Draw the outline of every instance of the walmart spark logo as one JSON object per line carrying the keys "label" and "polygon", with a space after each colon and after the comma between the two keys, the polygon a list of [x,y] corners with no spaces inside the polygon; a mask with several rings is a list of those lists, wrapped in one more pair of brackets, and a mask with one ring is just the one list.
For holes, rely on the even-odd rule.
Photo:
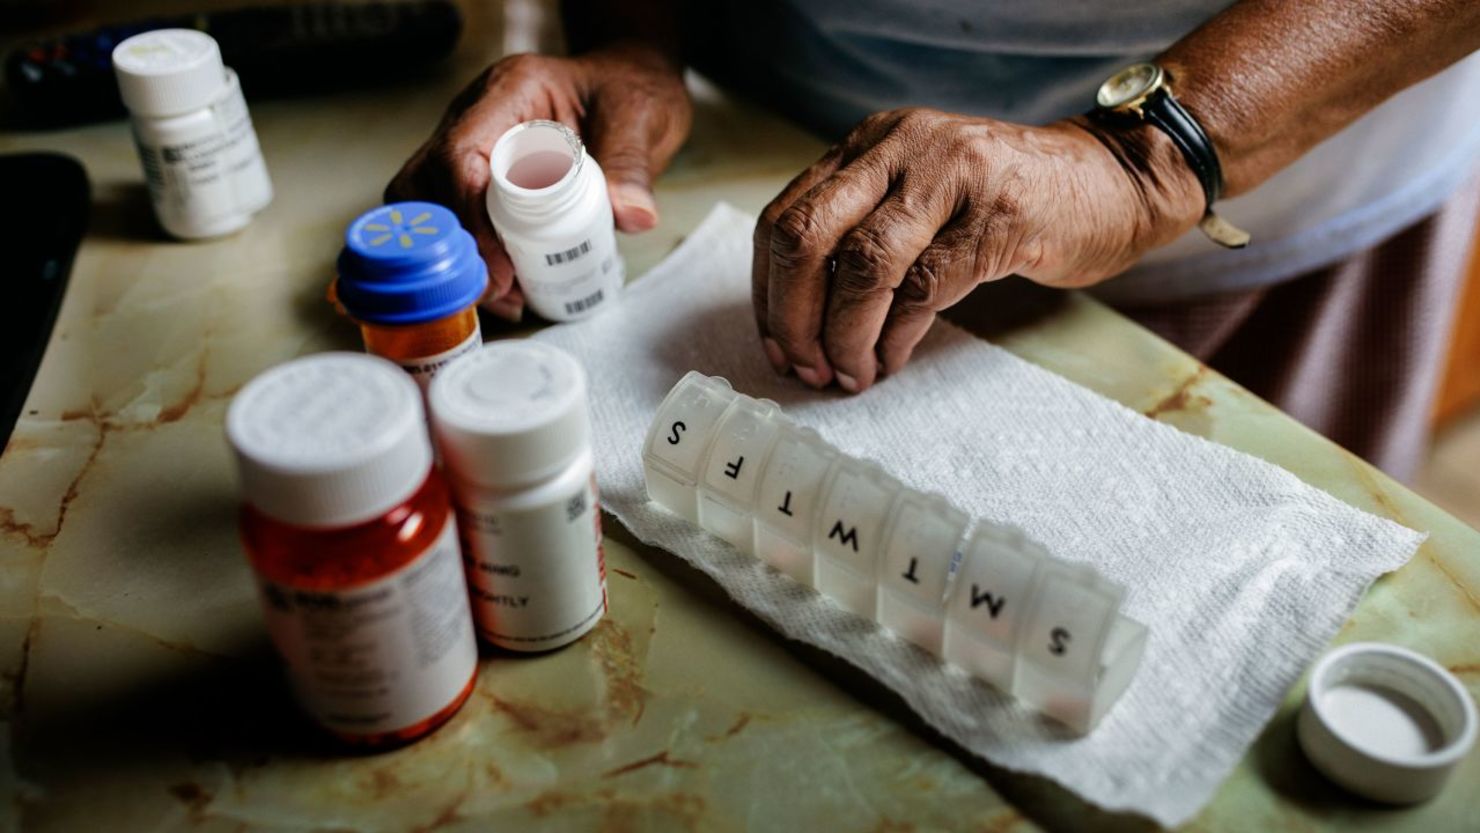
{"label": "walmart spark logo", "polygon": [[397,209],[391,209],[387,215],[391,225],[380,223],[368,223],[362,227],[364,232],[375,234],[365,242],[372,247],[379,247],[395,239],[401,248],[408,249],[415,245],[413,235],[439,235],[439,230],[436,226],[422,225],[432,218],[431,212],[422,212],[406,223],[403,213]]}

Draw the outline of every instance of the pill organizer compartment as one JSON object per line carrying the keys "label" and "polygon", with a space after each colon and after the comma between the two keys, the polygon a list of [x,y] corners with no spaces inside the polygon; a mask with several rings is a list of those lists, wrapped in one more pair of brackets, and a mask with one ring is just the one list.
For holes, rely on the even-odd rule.
{"label": "pill organizer compartment", "polygon": [[722,415],[737,395],[726,380],[689,371],[670,392],[659,408],[644,445],[643,458],[647,490],[651,498],[694,523],[698,523],[697,481],[704,456]]}
{"label": "pill organizer compartment", "polygon": [[1018,669],[1011,693],[1026,703],[1082,733],[1092,729],[1129,684],[1145,647],[1145,627],[1118,614],[1125,590],[1088,567],[1050,559],[1045,566],[1021,639]]}
{"label": "pill organizer compartment", "polygon": [[973,534],[950,591],[944,639],[944,657],[1007,692],[1012,692],[1016,670],[1018,638],[1026,619],[1041,570],[1048,557],[1041,547],[1014,529],[983,522]]}
{"label": "pill organizer compartment", "polygon": [[755,554],[765,562],[795,579],[810,586],[816,587],[815,560],[813,553],[813,530],[824,482],[839,454],[813,430],[784,422],[778,429],[775,442],[761,472],[753,517]]}
{"label": "pill organizer compartment", "polygon": [[809,429],[790,423],[773,403],[736,394],[725,380],[691,372],[681,379],[660,406],[642,450],[648,493],[653,500],[827,595],[849,610],[875,620],[1081,733],[1091,730],[1123,693],[1133,678],[1148,639],[1146,627],[1118,614],[1124,591],[1089,567],[1060,561],[1015,528],[982,522],[962,546],[969,518],[942,498],[909,491],[876,464],[844,456]]}
{"label": "pill organizer compartment", "polygon": [[896,499],[902,492],[899,482],[888,475],[876,463],[840,456],[828,476],[813,532],[816,565],[817,589],[847,609],[862,616],[875,618],[877,608],[878,562],[882,548],[884,528]]}
{"label": "pill organizer compartment", "polygon": [[938,496],[921,494],[906,490],[897,503],[886,534],[878,588],[878,617],[880,624],[938,656],[943,649],[945,594],[953,559],[961,544],[969,522],[968,515]]}
{"label": "pill organizer compartment", "polygon": [[779,427],[778,407],[772,402],[737,396],[720,419],[701,470],[698,509],[700,526],[728,541],[743,552],[752,553],[754,528],[752,517],[760,471],[765,463]]}

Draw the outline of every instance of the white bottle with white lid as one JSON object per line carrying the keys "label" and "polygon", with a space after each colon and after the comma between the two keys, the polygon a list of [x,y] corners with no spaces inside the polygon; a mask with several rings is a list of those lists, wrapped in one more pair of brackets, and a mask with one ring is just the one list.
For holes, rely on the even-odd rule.
{"label": "white bottle with white lid", "polygon": [[218,236],[238,230],[272,200],[272,188],[236,74],[224,65],[217,42],[205,33],[185,28],[149,31],[124,40],[114,50],[112,60],[123,101],[131,113],[135,139],[157,217],[167,233],[186,239]]}
{"label": "white bottle with white lid", "polygon": [[447,365],[433,381],[429,391],[431,417],[457,509],[473,605],[475,628],[488,643],[516,651],[544,651],[573,642],[595,626],[606,610],[605,573],[584,371],[570,355],[552,346],[529,340],[493,342]]}
{"label": "white bottle with white lid", "polygon": [[572,130],[555,121],[533,120],[512,127],[495,144],[490,154],[491,179],[486,195],[488,214],[511,260],[528,306],[540,315],[555,322],[582,319],[613,304],[624,282],[624,265],[616,247],[613,212],[603,171]]}

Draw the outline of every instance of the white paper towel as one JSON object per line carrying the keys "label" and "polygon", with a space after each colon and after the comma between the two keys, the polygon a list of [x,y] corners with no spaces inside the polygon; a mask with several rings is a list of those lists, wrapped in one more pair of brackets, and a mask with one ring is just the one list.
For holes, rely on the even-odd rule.
{"label": "white paper towel", "polygon": [[[1372,580],[1408,560],[1424,536],[1344,504],[1273,465],[1157,423],[943,322],[937,323],[905,369],[856,397],[814,392],[771,372],[754,333],[749,281],[751,217],[722,203],[671,256],[628,289],[621,304],[592,320],[548,329],[536,336],[576,354],[588,370],[598,472],[604,503],[637,537],[689,560],[786,636],[816,645],[853,663],[897,692],[923,719],[973,753],[1008,769],[1045,775],[1106,809],[1140,812],[1168,826],[1185,821],[1207,802],[1309,663],[1339,628]],[[1148,646],[1136,680],[1094,733],[1075,739],[999,693],[864,621],[646,500],[640,455],[645,433],[664,394],[688,369],[726,377],[742,393],[776,400],[790,418],[813,427],[847,453],[873,459],[913,488],[941,493],[975,517],[1017,524],[1060,557],[1089,563],[1130,589],[1124,613],[1150,626]]]}

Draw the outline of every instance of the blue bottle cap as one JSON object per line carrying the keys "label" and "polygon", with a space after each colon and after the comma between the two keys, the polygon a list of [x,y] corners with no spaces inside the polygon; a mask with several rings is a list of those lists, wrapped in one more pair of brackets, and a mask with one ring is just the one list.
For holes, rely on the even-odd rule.
{"label": "blue bottle cap", "polygon": [[402,202],[383,206],[361,215],[347,229],[345,246],[338,259],[337,300],[354,319],[373,324],[414,324],[449,316],[480,301],[488,285],[487,269],[471,236],[448,208],[429,202]]}

